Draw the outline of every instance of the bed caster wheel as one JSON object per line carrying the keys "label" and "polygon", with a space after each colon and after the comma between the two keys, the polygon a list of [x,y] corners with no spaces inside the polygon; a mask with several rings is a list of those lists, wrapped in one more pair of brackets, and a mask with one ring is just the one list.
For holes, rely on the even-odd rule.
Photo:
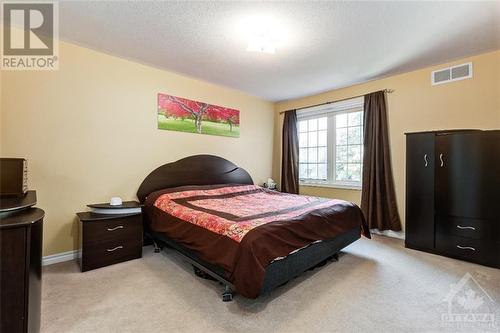
{"label": "bed caster wheel", "polygon": [[338,260],[339,262],[339,255],[340,254],[336,253],[332,256],[332,260],[337,262]]}
{"label": "bed caster wheel", "polygon": [[233,299],[233,293],[230,287],[226,285],[224,287],[224,291],[222,295],[222,301],[225,302],[231,302]]}
{"label": "bed caster wheel", "polygon": [[222,294],[222,301],[225,302],[231,302],[233,300],[233,296],[232,293],[226,293]]}
{"label": "bed caster wheel", "polygon": [[153,243],[154,247],[154,253],[160,253],[162,248],[163,247],[159,246],[156,242]]}

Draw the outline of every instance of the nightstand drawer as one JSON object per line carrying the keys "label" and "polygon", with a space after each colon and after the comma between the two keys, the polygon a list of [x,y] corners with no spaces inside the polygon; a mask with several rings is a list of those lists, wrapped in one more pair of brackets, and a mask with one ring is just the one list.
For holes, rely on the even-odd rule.
{"label": "nightstand drawer", "polygon": [[82,254],[81,265],[82,271],[85,271],[118,263],[133,259],[140,258],[142,257],[142,239],[138,239],[134,241],[110,241],[84,246],[82,250]]}
{"label": "nightstand drawer", "polygon": [[95,244],[107,243],[111,241],[115,241],[132,242],[136,240],[142,240],[142,215],[134,215],[108,219],[104,219],[92,221],[88,221],[83,224],[83,247]]}

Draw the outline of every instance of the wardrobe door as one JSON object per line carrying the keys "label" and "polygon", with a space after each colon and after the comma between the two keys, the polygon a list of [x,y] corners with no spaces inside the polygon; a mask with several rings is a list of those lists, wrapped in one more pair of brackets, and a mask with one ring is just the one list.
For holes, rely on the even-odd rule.
{"label": "wardrobe door", "polygon": [[406,231],[406,246],[417,249],[430,250],[434,249],[434,195],[435,137],[435,133],[415,133],[411,134],[407,134],[406,157]]}
{"label": "wardrobe door", "polygon": [[436,197],[436,208],[439,216],[450,216],[477,219],[495,219],[500,216],[498,206],[500,199],[499,195],[500,181],[500,131],[471,132],[439,135],[436,138]]}

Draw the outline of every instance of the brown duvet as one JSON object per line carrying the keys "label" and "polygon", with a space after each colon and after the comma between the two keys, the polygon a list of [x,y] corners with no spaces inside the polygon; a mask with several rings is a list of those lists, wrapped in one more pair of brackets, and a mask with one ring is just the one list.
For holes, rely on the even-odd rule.
{"label": "brown duvet", "polygon": [[369,238],[370,234],[360,209],[355,204],[345,201],[279,193],[251,185],[226,184],[205,186],[185,186],[158,191],[149,195],[145,202],[145,208],[149,218],[149,226],[153,231],[160,232],[183,246],[192,250],[203,260],[221,267],[226,271],[226,278],[233,283],[238,293],[246,297],[255,298],[259,295],[263,282],[266,268],[274,259],[285,256],[316,241],[332,239],[338,235],[357,227],[364,236]]}

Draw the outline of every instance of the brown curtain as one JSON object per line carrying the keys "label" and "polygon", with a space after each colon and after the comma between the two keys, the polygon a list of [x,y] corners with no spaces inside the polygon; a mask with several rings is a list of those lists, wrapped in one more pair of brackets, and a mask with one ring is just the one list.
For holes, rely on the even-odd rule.
{"label": "brown curtain", "polygon": [[285,112],[284,119],[282,137],[282,161],[281,184],[281,191],[288,193],[298,194],[299,188],[299,154],[297,126],[297,117],[295,109]]}
{"label": "brown curtain", "polygon": [[365,95],[364,108],[364,149],[363,166],[362,189],[361,208],[364,214],[370,229],[401,231],[401,224],[396,202],[393,177],[391,165],[390,149],[387,120],[385,94],[384,90]]}

